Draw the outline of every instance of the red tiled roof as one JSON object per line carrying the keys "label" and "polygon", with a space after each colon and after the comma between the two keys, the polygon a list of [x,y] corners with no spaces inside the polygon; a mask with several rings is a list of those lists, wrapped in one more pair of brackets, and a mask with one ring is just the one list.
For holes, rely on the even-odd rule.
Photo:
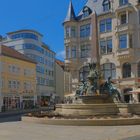
{"label": "red tiled roof", "polygon": [[64,62],[60,60],[56,60],[56,63],[62,67],[64,70]]}
{"label": "red tiled roof", "polygon": [[0,45],[1,53],[2,55],[15,58],[18,59],[32,63],[35,63],[36,65],[36,62],[29,58],[23,54],[22,54],[15,50],[6,46],[2,45],[1,47]]}

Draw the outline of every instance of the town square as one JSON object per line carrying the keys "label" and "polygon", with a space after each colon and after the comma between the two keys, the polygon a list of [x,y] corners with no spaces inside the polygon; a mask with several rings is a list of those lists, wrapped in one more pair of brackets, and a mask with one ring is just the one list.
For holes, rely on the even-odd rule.
{"label": "town square", "polygon": [[59,2],[56,0],[49,1],[45,0],[14,0],[0,0],[2,6],[0,10],[2,14],[0,21],[1,30],[0,31],[0,140],[39,140],[95,140],[140,140],[140,45],[140,0],[62,0]]}

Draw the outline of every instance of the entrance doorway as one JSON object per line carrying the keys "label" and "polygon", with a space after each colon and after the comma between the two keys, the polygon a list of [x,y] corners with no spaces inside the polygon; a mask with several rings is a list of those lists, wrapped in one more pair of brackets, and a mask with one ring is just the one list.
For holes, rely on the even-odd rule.
{"label": "entrance doorway", "polygon": [[140,103],[140,94],[138,94],[138,100]]}

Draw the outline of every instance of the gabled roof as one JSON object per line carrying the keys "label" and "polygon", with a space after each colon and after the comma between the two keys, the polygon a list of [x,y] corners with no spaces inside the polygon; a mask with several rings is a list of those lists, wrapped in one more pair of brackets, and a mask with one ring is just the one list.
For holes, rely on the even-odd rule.
{"label": "gabled roof", "polygon": [[[92,13],[96,13],[98,15],[102,13],[103,11],[102,5],[103,1],[104,0],[97,0],[95,3],[94,0],[88,0],[86,4],[84,5],[88,7],[92,10]],[[81,16],[83,14],[83,10],[82,9],[78,15],[79,16]]]}
{"label": "gabled roof", "polygon": [[24,55],[13,49],[3,45],[1,46],[0,47],[1,51],[1,55],[2,55],[14,58],[25,61],[32,63],[35,63],[36,65],[36,62]]}
{"label": "gabled roof", "polygon": [[64,22],[71,21],[72,20],[76,20],[76,18],[73,6],[72,1],[70,0],[70,1],[67,14],[65,19]]}

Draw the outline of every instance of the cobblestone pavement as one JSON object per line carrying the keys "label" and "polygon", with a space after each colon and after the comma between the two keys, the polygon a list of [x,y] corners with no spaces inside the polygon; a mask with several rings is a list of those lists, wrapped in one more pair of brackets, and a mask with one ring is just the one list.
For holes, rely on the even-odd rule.
{"label": "cobblestone pavement", "polygon": [[0,140],[140,140],[140,126],[102,126],[98,127],[94,126],[93,127],[77,126],[78,127],[72,126],[50,126],[38,124],[29,123],[21,122],[8,122],[4,123],[0,123]]}

